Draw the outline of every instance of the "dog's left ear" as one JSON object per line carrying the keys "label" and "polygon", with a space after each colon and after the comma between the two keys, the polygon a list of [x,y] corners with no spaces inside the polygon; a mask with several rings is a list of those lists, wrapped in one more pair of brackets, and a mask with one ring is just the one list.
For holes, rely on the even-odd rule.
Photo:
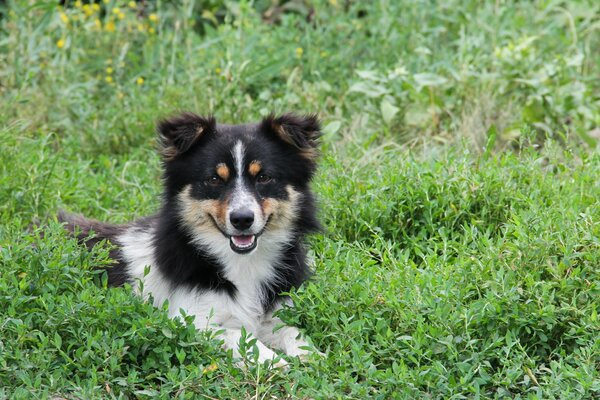
{"label": "dog's left ear", "polygon": [[204,117],[191,113],[181,113],[183,114],[163,120],[158,123],[157,130],[159,137],[160,148],[164,161],[171,161],[190,150],[195,143],[202,137],[214,131],[216,126],[216,120],[213,116]]}
{"label": "dog's left ear", "polygon": [[262,120],[261,127],[264,131],[270,132],[286,143],[293,146],[299,150],[301,155],[311,161],[314,161],[318,155],[318,146],[321,133],[320,122],[315,114],[304,115],[302,116],[290,113],[277,116],[272,114]]}

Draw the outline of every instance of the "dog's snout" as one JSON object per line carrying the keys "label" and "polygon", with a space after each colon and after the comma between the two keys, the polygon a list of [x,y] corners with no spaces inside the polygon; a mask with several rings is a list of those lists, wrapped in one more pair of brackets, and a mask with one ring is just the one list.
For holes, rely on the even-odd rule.
{"label": "dog's snout", "polygon": [[230,222],[236,229],[241,230],[245,230],[251,227],[254,221],[254,212],[248,209],[243,210],[239,210],[235,211],[230,214]]}

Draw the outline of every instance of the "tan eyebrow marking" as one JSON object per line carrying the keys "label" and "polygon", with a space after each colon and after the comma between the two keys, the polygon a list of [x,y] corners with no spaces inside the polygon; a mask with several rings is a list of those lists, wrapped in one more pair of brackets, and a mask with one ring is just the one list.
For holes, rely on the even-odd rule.
{"label": "tan eyebrow marking", "polygon": [[230,175],[230,171],[228,167],[227,167],[225,163],[221,163],[216,166],[216,172],[219,177],[224,181],[228,180]]}
{"label": "tan eyebrow marking", "polygon": [[250,163],[248,171],[249,171],[250,175],[255,176],[260,172],[261,168],[261,164],[259,161],[255,160]]}

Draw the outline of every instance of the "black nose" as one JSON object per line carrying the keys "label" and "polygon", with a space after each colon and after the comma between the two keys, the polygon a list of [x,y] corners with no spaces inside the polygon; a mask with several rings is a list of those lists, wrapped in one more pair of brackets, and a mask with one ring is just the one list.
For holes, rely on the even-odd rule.
{"label": "black nose", "polygon": [[230,221],[235,228],[239,230],[245,230],[251,227],[253,223],[254,219],[254,213],[250,210],[247,209],[235,211],[230,214]]}

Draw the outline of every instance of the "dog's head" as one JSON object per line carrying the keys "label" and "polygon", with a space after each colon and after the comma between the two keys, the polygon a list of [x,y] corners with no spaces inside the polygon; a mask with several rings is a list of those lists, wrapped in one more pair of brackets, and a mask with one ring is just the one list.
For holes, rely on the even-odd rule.
{"label": "dog's head", "polygon": [[314,216],[313,198],[308,185],[316,169],[317,148],[320,131],[319,121],[315,115],[302,116],[287,114],[280,116],[270,116],[255,124],[233,125],[216,124],[215,118],[187,113],[159,122],[158,130],[165,172],[164,176],[166,202],[181,224],[189,233],[194,243],[211,252],[221,254],[225,253],[248,254],[261,247],[266,251],[273,251],[300,234],[316,230],[319,226]]}

